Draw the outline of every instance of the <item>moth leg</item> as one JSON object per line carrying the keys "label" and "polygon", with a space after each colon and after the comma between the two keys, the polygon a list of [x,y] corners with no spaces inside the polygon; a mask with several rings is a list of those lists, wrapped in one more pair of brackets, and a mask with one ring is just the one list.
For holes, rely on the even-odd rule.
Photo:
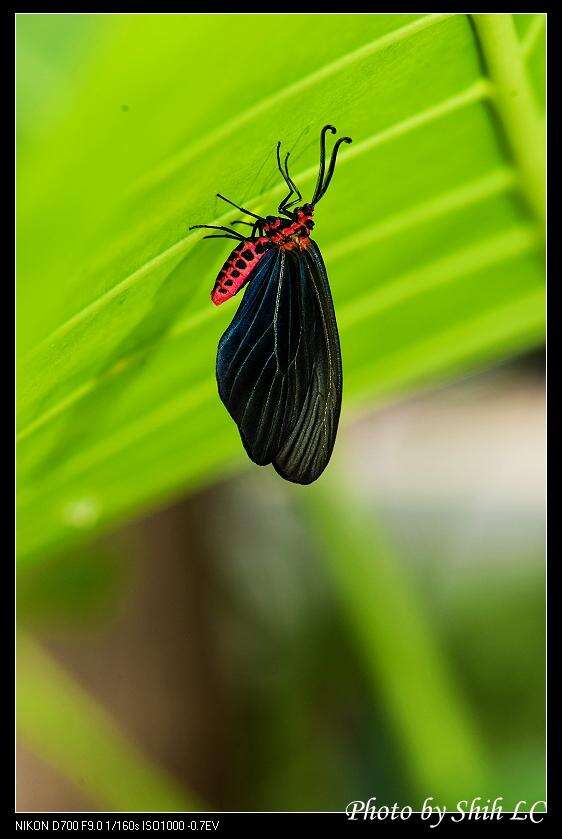
{"label": "moth leg", "polygon": [[252,228],[249,238],[255,238],[256,233],[262,234],[262,230],[263,224],[258,220],[253,223],[241,220],[235,220],[231,222],[233,226],[237,224],[242,225],[246,225]]}
{"label": "moth leg", "polygon": [[237,204],[219,193],[217,193],[217,197],[244,213],[252,217],[261,221],[264,221],[263,217],[256,214]]}
{"label": "moth leg", "polygon": [[225,231],[231,238],[235,238],[241,240],[245,238],[236,231],[230,228],[225,226],[207,225],[194,225],[189,228],[189,230],[198,229],[209,229]]}
{"label": "moth leg", "polygon": [[231,239],[237,241],[246,241],[242,238],[241,240],[239,237],[226,234],[216,234],[214,235],[207,235],[202,238],[207,239],[213,239],[218,238]]}
{"label": "moth leg", "polygon": [[[277,159],[278,167],[286,183],[290,190],[288,194],[281,202],[278,207],[278,212],[282,213],[291,217],[288,212],[288,208],[298,203],[302,198],[302,194],[290,176],[288,168],[288,160],[290,155],[289,151],[285,156],[283,167],[281,164],[280,153],[281,142],[279,140],[277,147]],[[289,201],[294,193],[297,197],[291,201]]]}

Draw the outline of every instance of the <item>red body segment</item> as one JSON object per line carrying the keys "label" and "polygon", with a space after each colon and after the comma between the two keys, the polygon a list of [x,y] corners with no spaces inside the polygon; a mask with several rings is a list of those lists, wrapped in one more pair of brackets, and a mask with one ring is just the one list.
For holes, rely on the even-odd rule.
{"label": "red body segment", "polygon": [[267,237],[260,237],[254,240],[244,240],[234,248],[218,274],[211,296],[212,301],[215,305],[219,305],[232,297],[244,286],[253,270],[271,243]]}
{"label": "red body segment", "polygon": [[293,214],[293,220],[280,217],[269,217],[263,228],[264,236],[268,237],[271,243],[286,250],[303,249],[307,247],[309,237],[314,224],[312,219],[313,209],[310,205],[306,205],[302,208],[297,208]]}
{"label": "red body segment", "polygon": [[263,227],[263,234],[255,239],[246,239],[234,248],[218,274],[211,296],[212,301],[215,305],[219,305],[232,297],[245,285],[254,269],[265,252],[272,247],[288,250],[305,249],[308,245],[311,230],[315,226],[312,220],[313,208],[310,204],[294,210],[293,220],[280,217],[268,217]]}

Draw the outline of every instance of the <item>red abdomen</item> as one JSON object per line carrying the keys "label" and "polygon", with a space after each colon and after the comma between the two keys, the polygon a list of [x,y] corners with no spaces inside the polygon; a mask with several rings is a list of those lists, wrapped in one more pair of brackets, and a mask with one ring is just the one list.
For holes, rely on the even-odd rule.
{"label": "red abdomen", "polygon": [[211,296],[211,300],[215,305],[219,305],[232,297],[245,285],[254,269],[270,244],[268,237],[261,237],[255,240],[246,240],[240,243],[231,253],[218,274]]}

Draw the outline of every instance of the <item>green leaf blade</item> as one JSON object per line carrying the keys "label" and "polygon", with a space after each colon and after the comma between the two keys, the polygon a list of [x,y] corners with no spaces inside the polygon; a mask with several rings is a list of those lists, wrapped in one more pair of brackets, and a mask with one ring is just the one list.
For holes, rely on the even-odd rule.
{"label": "green leaf blade", "polygon": [[[231,41],[228,26],[245,33],[250,17],[242,15],[226,20],[212,16],[154,17],[153,29],[143,17],[104,22],[93,34],[97,46],[65,95],[73,107],[50,123],[43,135],[27,137],[21,153],[19,242],[35,244],[19,250],[21,363],[19,381],[19,452],[20,552],[28,560],[87,537],[129,515],[214,478],[243,460],[239,439],[216,395],[214,376],[215,344],[232,315],[232,304],[214,310],[208,294],[227,249],[187,231],[189,223],[230,221],[234,216],[213,197],[217,189],[267,212],[281,195],[272,151],[279,136],[292,151],[293,175],[306,194],[315,179],[318,127],[328,120],[355,138],[342,152],[333,187],[318,209],[317,239],[325,254],[340,324],[345,370],[345,422],[356,405],[397,396],[540,344],[544,334],[544,262],[540,229],[526,202],[526,178],[517,156],[509,156],[495,113],[494,86],[484,73],[473,26],[466,15],[416,15],[298,17],[298,23],[319,46],[316,52],[298,42],[289,67],[274,29],[281,19],[268,15],[267,36],[250,58],[257,71],[269,67],[264,83],[248,91],[244,73],[237,66],[225,78],[217,59]],[[541,30],[533,16],[518,33],[522,75],[529,72],[533,55],[540,54]],[[185,51],[201,61],[197,79],[188,74]],[[209,82],[202,95],[200,75]],[[298,24],[288,15],[290,32]]]}

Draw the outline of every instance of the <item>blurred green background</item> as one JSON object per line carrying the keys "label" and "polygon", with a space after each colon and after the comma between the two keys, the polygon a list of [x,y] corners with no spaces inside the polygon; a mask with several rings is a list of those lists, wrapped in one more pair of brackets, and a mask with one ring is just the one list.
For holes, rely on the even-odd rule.
{"label": "blurred green background", "polygon": [[[17,15],[18,407],[18,806],[23,809],[343,809],[352,798],[418,805],[428,796],[448,805],[477,796],[533,801],[544,798],[544,205],[545,15]],[[345,385],[342,424],[332,464],[315,486],[295,487],[245,461],[237,432],[215,393],[215,346],[237,303],[214,309],[208,297],[226,248],[187,231],[189,224],[229,222],[216,190],[256,210],[271,211],[283,193],[273,156],[278,138],[291,150],[292,174],[306,197],[316,178],[318,129],[329,121],[355,140],[341,155],[333,185],[317,212],[317,237],[328,266],[341,333]]]}

